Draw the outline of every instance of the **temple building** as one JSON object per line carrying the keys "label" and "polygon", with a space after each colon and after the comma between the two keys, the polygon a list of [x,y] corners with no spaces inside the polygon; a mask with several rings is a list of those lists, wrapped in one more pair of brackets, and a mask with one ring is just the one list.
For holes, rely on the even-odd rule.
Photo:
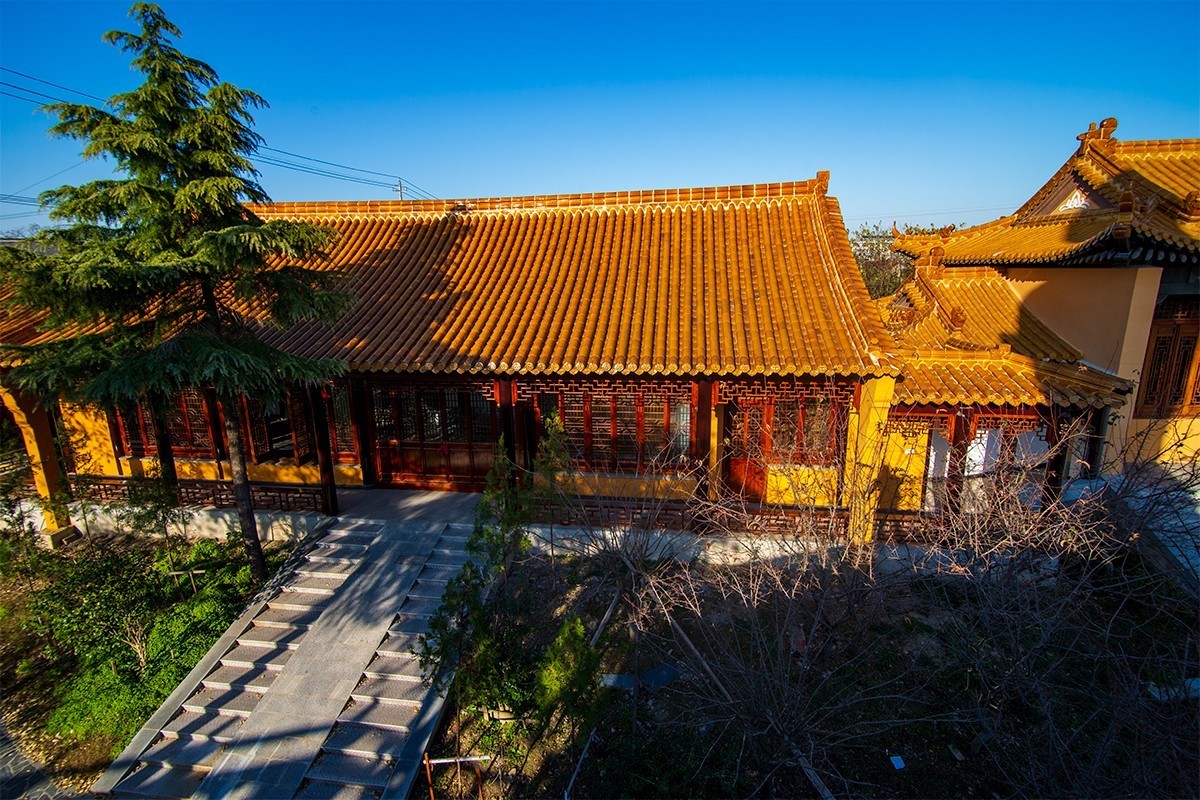
{"label": "temple building", "polygon": [[[1067,345],[1067,350],[1011,340],[1012,351],[1052,360],[1068,353],[1079,363],[1117,374],[1137,387],[1129,402],[1114,418],[1106,433],[1111,455],[1165,461],[1195,461],[1200,444],[1200,352],[1200,139],[1120,141],[1113,137],[1118,121],[1108,118],[1078,136],[1079,146],[1065,164],[1023,205],[1012,214],[979,226],[931,235],[898,235],[893,248],[912,258],[917,267],[916,279],[895,298],[894,308],[926,302],[931,286],[953,307],[967,309],[981,297],[981,283],[1004,285],[1019,297],[1021,313],[1045,322]],[[921,333],[898,334],[917,343]]]}
{"label": "temple building", "polygon": [[[187,502],[231,505],[222,417],[236,413],[248,442],[255,501],[261,507],[337,511],[337,486],[479,490],[503,441],[514,462],[529,468],[551,413],[562,421],[575,473],[588,476],[586,492],[607,498],[664,497],[683,507],[690,498],[735,498],[755,506],[821,508],[854,539],[867,540],[961,498],[963,484],[1005,454],[1043,455],[1069,431],[1093,450],[1111,409],[1122,407],[1130,385],[1031,310],[1021,285],[986,265],[956,272],[925,249],[915,279],[894,298],[872,301],[857,268],[837,201],[828,194],[828,172],[813,180],[729,187],[457,200],[277,203],[252,208],[260,218],[301,220],[335,228],[341,236],[326,258],[311,265],[348,274],[358,304],[337,323],[262,331],[263,339],[296,355],[345,360],[350,372],[324,387],[296,389],[282,408],[268,408],[253,397],[227,409],[203,386],[179,394],[167,422]],[[87,474],[92,496],[119,497],[128,478],[145,473],[156,455],[155,433],[143,405],[104,409],[42,403],[2,385],[4,399],[25,437],[43,497],[65,484],[51,445],[56,428],[73,439],[74,474]],[[19,345],[43,336],[28,317],[12,313],[0,322],[0,342]],[[1067,469],[1052,458],[1044,474],[1053,490]]]}

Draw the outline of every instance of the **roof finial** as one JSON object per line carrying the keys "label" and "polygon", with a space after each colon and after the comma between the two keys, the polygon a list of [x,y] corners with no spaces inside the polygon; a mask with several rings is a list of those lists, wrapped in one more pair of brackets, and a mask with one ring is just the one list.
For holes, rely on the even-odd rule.
{"label": "roof finial", "polygon": [[1085,151],[1091,141],[1108,141],[1119,124],[1115,117],[1104,118],[1099,124],[1094,122],[1090,123],[1087,131],[1080,134],[1076,137],[1081,143],[1080,148],[1080,152]]}
{"label": "roof finial", "polygon": [[1200,191],[1194,190],[1187,194],[1184,203],[1184,214],[1188,221],[1195,221],[1200,220]]}
{"label": "roof finial", "polygon": [[816,192],[818,196],[824,196],[827,194],[830,180],[830,172],[827,170],[819,170],[816,175]]}

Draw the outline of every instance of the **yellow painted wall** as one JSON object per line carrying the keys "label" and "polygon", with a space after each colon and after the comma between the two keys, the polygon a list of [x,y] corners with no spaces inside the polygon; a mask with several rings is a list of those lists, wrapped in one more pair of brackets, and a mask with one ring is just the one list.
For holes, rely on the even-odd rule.
{"label": "yellow painted wall", "polygon": [[[1028,283],[1011,283],[1032,311],[1081,352],[1087,361],[1115,372],[1122,378],[1137,381],[1142,370],[1162,272],[1160,267],[1132,268],[1011,268],[1008,273],[1011,279]],[[1109,431],[1108,440],[1112,447],[1131,458],[1142,449],[1138,431],[1145,428],[1131,417],[1136,395],[1135,387]]]}
{"label": "yellow painted wall", "polygon": [[885,431],[895,387],[895,377],[885,376],[865,380],[859,393],[858,408],[852,408],[848,420],[846,457],[842,503],[849,508],[848,533],[852,541],[865,542],[873,538],[875,513],[879,502],[879,479],[882,474],[888,436]]}
{"label": "yellow painted wall", "polygon": [[1032,311],[1071,344],[1080,350],[1088,361],[1130,380],[1142,367],[1162,270],[1158,267],[1122,268],[1011,268],[1008,273],[1012,286]]}
{"label": "yellow painted wall", "polygon": [[1131,445],[1127,450],[1127,459],[1155,460],[1166,463],[1179,463],[1196,462],[1200,457],[1200,417],[1164,420],[1134,419],[1129,422],[1129,434]]}
{"label": "yellow painted wall", "polygon": [[116,449],[112,440],[107,414],[100,409],[61,402],[60,407],[63,422],[75,459],[75,470],[85,474],[117,476],[121,474],[116,455]]}
{"label": "yellow painted wall", "polygon": [[686,500],[694,496],[698,483],[693,476],[653,475],[631,475],[583,473],[567,476],[561,476],[560,482],[565,490],[586,496],[674,499]]}
{"label": "yellow painted wall", "polygon": [[49,414],[39,399],[21,392],[0,386],[0,398],[10,413],[23,438],[36,490],[41,501],[44,527],[48,531],[55,531],[70,524],[70,518],[61,502],[66,489],[58,462]]}
{"label": "yellow painted wall", "polygon": [[[247,477],[253,482],[290,483],[316,485],[320,484],[319,469],[314,463],[301,466],[276,464],[247,464]],[[229,462],[225,461],[219,463],[209,460],[189,460],[177,459],[176,465],[179,478],[189,480],[228,480],[231,474]],[[362,469],[356,465],[334,465],[335,484],[346,486],[362,486]],[[127,474],[139,476],[157,469],[156,461],[152,458],[130,459],[121,459]]]}
{"label": "yellow painted wall", "polygon": [[887,433],[884,456],[879,480],[880,492],[878,503],[880,511],[919,511],[922,507],[922,496],[928,460],[929,436],[928,428],[913,428],[907,431]]}
{"label": "yellow painted wall", "polygon": [[837,468],[767,466],[764,502],[771,504],[822,506],[835,505],[837,501],[839,476]]}

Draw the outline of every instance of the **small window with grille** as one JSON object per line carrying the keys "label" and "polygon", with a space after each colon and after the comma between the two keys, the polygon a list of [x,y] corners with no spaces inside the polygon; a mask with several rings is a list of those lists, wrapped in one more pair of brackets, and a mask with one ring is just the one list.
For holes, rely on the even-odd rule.
{"label": "small window with grille", "polygon": [[1200,302],[1195,298],[1167,298],[1157,307],[1151,328],[1144,364],[1139,383],[1139,392],[1135,415],[1142,418],[1160,418],[1174,416],[1200,416],[1200,350],[1196,347],[1200,335],[1200,314],[1196,313]]}

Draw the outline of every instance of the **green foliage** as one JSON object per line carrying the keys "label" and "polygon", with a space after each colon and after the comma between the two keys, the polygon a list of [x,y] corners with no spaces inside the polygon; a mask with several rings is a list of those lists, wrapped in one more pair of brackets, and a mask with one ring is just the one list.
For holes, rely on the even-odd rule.
{"label": "green foliage", "polygon": [[537,673],[535,699],[539,715],[547,720],[559,706],[568,717],[582,720],[590,715],[595,706],[600,659],[599,653],[589,645],[581,618],[574,616],[565,621],[543,658]]}
{"label": "green foliage", "polygon": [[[424,674],[435,680],[441,680],[451,665],[462,665],[456,679],[456,690],[464,701],[471,704],[512,707],[524,706],[530,694],[528,677],[510,669],[513,654],[519,650],[519,638],[516,631],[495,621],[493,612],[484,601],[496,577],[500,577],[503,590],[508,565],[529,548],[527,529],[530,513],[529,490],[513,479],[513,466],[505,456],[504,441],[501,437],[495,462],[488,476],[487,488],[477,508],[475,524],[466,548],[473,558],[447,586],[439,610],[431,617],[429,631],[421,636],[418,653]],[[507,598],[502,589],[500,602]]]}
{"label": "green foliage", "polygon": [[47,636],[61,649],[74,654],[86,667],[108,667],[112,672],[126,676],[138,674],[144,665],[145,655],[142,645],[144,635],[165,598],[160,577],[150,567],[150,559],[144,554],[101,551],[55,560],[49,584],[32,595],[29,605],[31,624],[36,631]]}
{"label": "green foliage", "polygon": [[524,554],[529,548],[528,524],[531,518],[532,496],[529,488],[515,477],[515,466],[505,455],[505,441],[502,435],[497,446],[497,456],[487,478],[486,488],[477,507],[473,532],[467,543],[468,552],[477,558],[485,571],[497,571],[502,574],[511,558]]}
{"label": "green foliage", "polygon": [[[302,359],[266,345],[255,335],[263,325],[286,327],[308,320],[332,320],[352,303],[343,275],[298,266],[320,256],[336,235],[331,229],[283,220],[263,222],[246,204],[268,201],[251,161],[263,139],[253,131],[253,112],[267,104],[259,95],[220,81],[214,68],[182,53],[173,43],[181,34],[156,4],[137,2],[130,11],[141,27],[137,32],[111,31],[104,39],[132,57],[132,67],[144,77],[141,86],[110,98],[102,107],[62,102],[44,107],[58,118],[50,133],[82,142],[84,157],[111,160],[118,177],[44,191],[40,201],[64,227],[43,230],[17,247],[0,247],[0,282],[12,290],[7,303],[14,314],[46,316],[43,327],[56,333],[54,340],[33,346],[0,348],[18,363],[7,376],[14,386],[44,397],[66,397],[100,405],[119,405],[145,396],[156,406],[186,387],[212,387],[228,408],[243,392],[271,402],[280,398],[291,383],[318,383],[345,371],[343,361]],[[258,579],[266,577],[246,484],[245,458],[232,428],[228,443],[246,553]]]}
{"label": "green foliage", "polygon": [[130,11],[141,31],[107,33],[105,40],[127,52],[145,81],[132,91],[116,95],[100,107],[60,102],[45,107],[59,118],[50,133],[82,142],[85,157],[112,160],[119,177],[51,190],[40,197],[55,220],[69,223],[68,227],[42,230],[25,246],[0,251],[0,276],[16,290],[13,302],[19,312],[46,311],[60,341],[23,350],[12,380],[23,388],[46,395],[65,393],[107,405],[148,394],[164,397],[186,386],[215,386],[220,393],[253,392],[258,396],[278,396],[287,381],[319,381],[344,369],[339,362],[314,362],[281,353],[255,339],[244,313],[250,310],[281,326],[336,316],[351,302],[340,274],[301,268],[294,263],[316,257],[335,235],[327,228],[285,221],[262,222],[244,204],[268,200],[250,160],[263,140],[253,131],[253,111],[266,105],[261,96],[220,81],[213,68],[180,52],[172,41],[181,34],[156,5],[137,2]]}
{"label": "green foliage", "polygon": [[[895,293],[914,273],[910,257],[890,249],[894,238],[892,229],[886,227],[880,222],[865,222],[849,233],[851,247],[871,298],[885,297]],[[953,230],[958,226],[952,225],[944,227],[905,224],[903,234],[930,234]]]}
{"label": "green foliage", "polygon": [[[35,623],[62,648],[77,653],[83,669],[63,682],[58,705],[48,721],[48,732],[80,739],[98,737],[114,741],[114,756],[173,690],[241,612],[254,587],[248,568],[237,564],[235,546],[202,539],[177,556],[181,566],[207,571],[196,577],[201,586],[196,594],[173,604],[169,593],[158,592],[140,602],[114,597],[114,586],[133,587],[133,595],[148,593],[148,587],[164,585],[163,577],[152,564],[166,565],[162,553],[133,556],[103,555],[71,559],[58,567],[54,585],[35,596],[29,610],[41,619]],[[141,628],[144,663],[139,665],[128,644],[115,639],[131,625]],[[107,602],[115,612],[110,620],[95,610]],[[74,635],[84,632],[87,643],[73,647]],[[104,642],[105,633],[94,625],[99,621],[113,638]],[[72,598],[82,609],[70,608]],[[124,620],[125,626],[117,630],[117,620]],[[64,588],[56,588],[64,575]]]}

